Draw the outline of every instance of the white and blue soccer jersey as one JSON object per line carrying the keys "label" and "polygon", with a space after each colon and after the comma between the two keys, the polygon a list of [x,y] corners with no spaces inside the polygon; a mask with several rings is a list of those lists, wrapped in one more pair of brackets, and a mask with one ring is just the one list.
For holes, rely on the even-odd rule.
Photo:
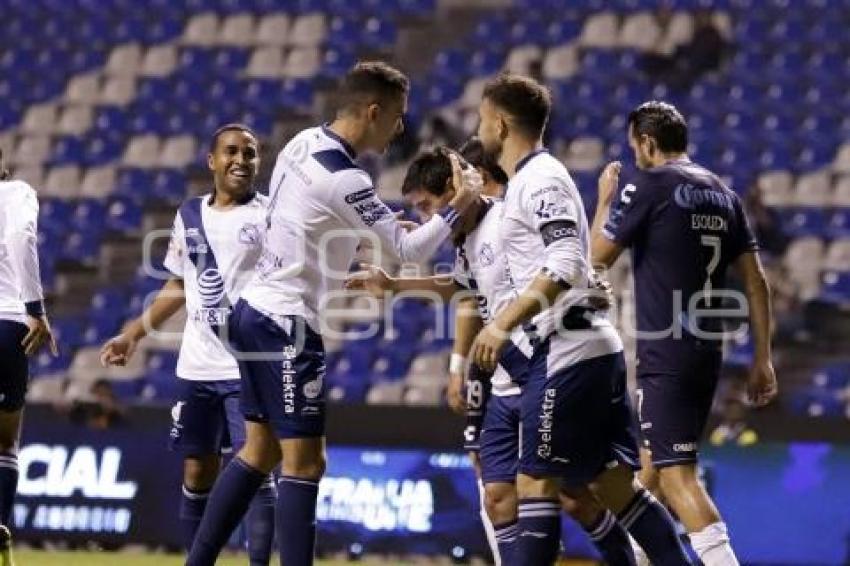
{"label": "white and blue soccer jersey", "polygon": [[249,202],[226,210],[218,210],[211,207],[209,195],[189,199],[180,208],[175,218],[171,240],[164,264],[171,273],[183,280],[187,313],[187,318],[176,370],[177,376],[184,379],[210,381],[240,378],[236,360],[227,350],[218,335],[218,329],[226,324],[231,305],[237,301],[243,288],[252,276],[260,251],[269,198],[255,193]]}
{"label": "white and blue soccer jersey", "polygon": [[[515,176],[510,180],[506,191],[501,230],[502,239],[509,272],[515,291],[520,294],[542,272],[569,285],[569,290],[561,294],[553,305],[536,316],[525,328],[531,334],[542,339],[564,328],[564,319],[579,309],[587,309],[594,271],[591,263],[589,227],[580,194],[564,165],[545,150],[537,150],[518,163]],[[555,371],[579,361],[623,350],[621,340],[612,325],[604,316],[582,311],[590,327],[570,339],[552,340],[550,348],[550,371]]]}
{"label": "white and blue soccer jersey", "polygon": [[391,211],[376,194],[370,176],[354,163],[355,151],[326,126],[303,130],[287,144],[278,156],[270,184],[271,201],[263,248],[256,275],[243,292],[243,299],[257,310],[273,316],[290,315],[303,317],[314,330],[321,330],[320,315],[326,302],[341,291],[362,238],[371,239],[377,251],[390,251],[402,261],[419,261],[430,257],[451,231],[452,224],[457,221],[457,213],[449,208],[442,211],[425,224],[409,233],[399,225]]}
{"label": "white and blue soccer jersey", "polygon": [[39,207],[35,191],[27,183],[17,180],[0,182],[0,262],[0,319],[25,322],[25,303],[40,301],[44,298],[40,280],[37,247],[37,223]]}
{"label": "white and blue soccer jersey", "polygon": [[[461,286],[475,293],[481,318],[487,324],[516,297],[507,269],[500,232],[502,211],[504,203],[501,199],[493,199],[488,202],[488,209],[475,229],[468,234],[458,249],[457,265],[455,271],[455,281]],[[490,380],[492,394],[498,396],[519,395],[520,387],[514,380],[526,371],[532,348],[527,336],[520,327],[512,333],[510,343],[505,350],[495,371]]]}

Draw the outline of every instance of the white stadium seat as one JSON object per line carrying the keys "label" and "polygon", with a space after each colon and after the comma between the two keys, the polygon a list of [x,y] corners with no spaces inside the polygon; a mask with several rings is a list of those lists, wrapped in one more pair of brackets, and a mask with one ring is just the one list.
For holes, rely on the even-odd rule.
{"label": "white stadium seat", "polygon": [[282,73],[285,77],[305,79],[314,77],[318,71],[321,65],[322,57],[320,49],[311,47],[300,47],[292,50],[288,55],[285,62]]}
{"label": "white stadium seat", "polygon": [[176,69],[178,62],[178,54],[177,47],[173,45],[161,45],[152,47],[146,51],[141,65],[140,74],[147,77],[164,77],[169,75]]}
{"label": "white stadium seat", "polygon": [[579,43],[584,47],[605,48],[612,48],[616,46],[618,37],[619,23],[617,14],[613,12],[607,11],[594,14],[586,20],[579,39]]}
{"label": "white stadium seat", "polygon": [[28,135],[22,137],[18,142],[12,161],[18,165],[42,165],[49,156],[51,151],[51,140],[49,136],[43,135]]}
{"label": "white stadium seat", "polygon": [[601,139],[593,137],[581,137],[575,139],[570,143],[565,156],[565,163],[568,169],[580,171],[592,171],[597,169],[603,164],[605,156],[605,146]]}
{"label": "white stadium seat", "polygon": [[504,64],[504,70],[513,73],[529,75],[531,66],[535,63],[542,60],[543,54],[542,49],[536,45],[525,45],[513,48],[509,53]]}
{"label": "white stadium seat", "polygon": [[262,78],[277,78],[281,76],[284,63],[284,49],[277,47],[263,47],[254,49],[244,74],[249,77]]}
{"label": "white stadium seat", "polygon": [[291,20],[289,15],[285,13],[276,13],[261,18],[256,33],[255,43],[259,45],[265,45],[282,47],[287,44],[291,24]]}
{"label": "white stadium seat", "polygon": [[77,103],[91,103],[97,100],[101,85],[101,75],[97,72],[92,72],[73,77],[69,82],[65,92],[64,98],[66,102]]}
{"label": "white stadium seat", "polygon": [[757,187],[761,192],[761,197],[762,201],[766,206],[775,207],[782,207],[791,205],[793,201],[793,191],[794,177],[789,171],[781,170],[774,170],[761,173],[757,180]]}
{"label": "white stadium seat", "polygon": [[620,30],[619,39],[618,43],[621,48],[630,48],[642,51],[649,51],[657,44],[662,35],[662,31],[653,13],[649,12],[639,12],[626,17]]}
{"label": "white stadium seat", "polygon": [[311,47],[317,47],[323,43],[327,35],[327,26],[324,14],[318,13],[309,13],[300,16],[294,21],[288,39],[290,44],[294,46]]}
{"label": "white stadium seat", "polygon": [[846,272],[850,272],[850,238],[842,238],[834,241],[830,244],[826,252],[823,260],[822,269],[829,271]]}
{"label": "white stadium seat", "polygon": [[207,12],[192,16],[185,28],[182,36],[181,43],[185,45],[193,45],[209,47],[214,46],[218,38],[219,24],[219,18],[215,13]]}
{"label": "white stadium seat", "polygon": [[828,206],[832,199],[832,186],[830,173],[826,171],[817,171],[801,175],[797,180],[794,191],[794,203],[798,206],[806,206],[821,207]]}
{"label": "white stadium seat", "polygon": [[64,165],[50,169],[45,179],[42,194],[50,196],[60,196],[66,198],[74,197],[79,195],[81,172],[79,167],[75,165]]}
{"label": "white stadium seat", "polygon": [[90,168],[86,172],[81,183],[81,196],[87,197],[102,198],[106,197],[113,191],[116,181],[116,167],[109,165],[106,165],[98,167]]}
{"label": "white stadium seat", "polygon": [[578,48],[573,44],[568,44],[550,49],[546,52],[543,60],[542,71],[544,78],[552,80],[561,80],[570,78],[578,71],[579,67]]}
{"label": "white stadium seat", "polygon": [[137,43],[129,43],[114,48],[110,54],[105,67],[106,74],[110,76],[136,76],[141,68],[143,54],[141,46]]}
{"label": "white stadium seat", "polygon": [[86,131],[91,127],[93,119],[93,114],[92,107],[88,105],[75,105],[65,107],[62,112],[57,125],[56,132],[65,135],[80,135]]}
{"label": "white stadium seat", "polygon": [[56,104],[50,103],[34,104],[28,108],[24,116],[21,127],[21,132],[29,134],[50,134],[55,130],[58,117],[58,109]]}
{"label": "white stadium seat", "polygon": [[123,164],[130,167],[148,168],[157,167],[159,158],[161,142],[157,136],[152,134],[137,136],[131,139],[126,148],[122,160]]}
{"label": "white stadium seat", "polygon": [[845,142],[838,150],[832,165],[832,168],[835,173],[842,174],[850,173],[850,142]]}
{"label": "white stadium seat", "polygon": [[38,190],[44,185],[44,169],[39,165],[25,165],[18,167],[19,166],[14,167],[14,172],[13,177],[24,181],[37,190]]}
{"label": "white stadium seat", "polygon": [[128,104],[135,98],[136,88],[136,80],[132,77],[129,76],[125,77],[110,77],[103,85],[99,100],[100,104],[123,106]]}
{"label": "white stadium seat", "polygon": [[241,47],[247,47],[256,43],[256,26],[254,16],[249,13],[239,13],[227,17],[222,24],[218,37],[217,44],[222,45]]}
{"label": "white stadium seat", "polygon": [[832,197],[832,205],[836,207],[841,207],[850,208],[850,175],[845,175],[838,178],[835,185]]}
{"label": "white stadium seat", "polygon": [[182,135],[169,138],[163,143],[159,160],[159,165],[163,167],[173,167],[177,168],[184,167],[189,164],[194,160],[197,150],[197,143],[195,137],[191,135]]}

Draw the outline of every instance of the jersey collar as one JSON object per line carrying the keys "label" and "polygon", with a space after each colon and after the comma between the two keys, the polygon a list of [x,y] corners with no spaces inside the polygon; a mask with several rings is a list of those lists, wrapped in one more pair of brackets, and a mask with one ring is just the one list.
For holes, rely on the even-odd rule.
{"label": "jersey collar", "polygon": [[548,148],[540,148],[535,150],[528,154],[524,157],[516,164],[515,169],[515,173],[519,173],[522,168],[535,157],[543,153],[548,153]]}
{"label": "jersey collar", "polygon": [[[241,200],[237,201],[237,204],[242,205],[250,203],[256,196],[257,193],[255,189],[252,188]],[[213,188],[207,200],[207,206],[213,206],[215,199],[215,188]]]}
{"label": "jersey collar", "polygon": [[330,123],[324,123],[321,127],[323,133],[327,136],[341,144],[345,150],[349,155],[352,159],[356,159],[357,153],[351,145],[343,138],[334,132],[330,128]]}

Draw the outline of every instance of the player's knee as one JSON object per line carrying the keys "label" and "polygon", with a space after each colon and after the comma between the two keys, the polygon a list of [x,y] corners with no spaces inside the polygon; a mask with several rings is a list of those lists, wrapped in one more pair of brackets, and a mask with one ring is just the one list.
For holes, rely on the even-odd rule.
{"label": "player's knee", "polygon": [[573,518],[581,524],[585,526],[592,525],[598,518],[603,509],[601,504],[588,488],[563,488],[560,493],[560,500],[562,509]]}
{"label": "player's knee", "polygon": [[324,475],[326,468],[326,459],[324,453],[305,455],[307,454],[303,454],[298,458],[289,459],[284,457],[282,468],[283,474],[289,476],[314,480],[318,480]]}
{"label": "player's knee", "polygon": [[671,496],[681,492],[690,490],[698,485],[696,470],[694,465],[686,464],[666,467],[660,470],[658,474],[658,482],[663,493]]}
{"label": "player's knee", "polygon": [[517,475],[517,490],[519,498],[549,498],[553,499],[558,497],[560,489],[560,480],[556,478],[538,478],[522,474]]}
{"label": "player's knee", "polygon": [[493,523],[505,523],[515,518],[517,511],[517,495],[515,487],[511,484],[490,483],[485,485],[484,503],[487,514]]}
{"label": "player's knee", "polygon": [[192,457],[184,459],[184,468],[183,481],[187,489],[201,491],[210,489],[213,485],[218,475],[219,469],[219,457],[216,455],[206,455],[199,457]]}

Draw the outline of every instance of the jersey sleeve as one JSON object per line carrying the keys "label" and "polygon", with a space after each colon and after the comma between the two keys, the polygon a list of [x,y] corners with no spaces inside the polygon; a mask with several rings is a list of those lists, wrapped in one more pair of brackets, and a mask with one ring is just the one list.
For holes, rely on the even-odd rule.
{"label": "jersey sleeve", "polygon": [[579,233],[579,218],[581,203],[576,201],[561,179],[553,178],[544,178],[523,188],[520,204],[525,217],[542,238],[544,246],[543,272],[558,282],[574,285],[583,272],[584,260]]}
{"label": "jersey sleeve", "polygon": [[457,251],[453,276],[456,284],[466,290],[473,290],[474,284],[472,280],[472,276],[468,268],[468,262],[465,257],[464,252],[460,246],[456,248]]}
{"label": "jersey sleeve", "polygon": [[184,274],[184,262],[186,258],[186,251],[184,229],[181,217],[178,211],[175,217],[168,248],[164,262],[164,267],[176,277],[183,278]]}
{"label": "jersey sleeve", "polygon": [[28,314],[34,315],[43,314],[43,291],[40,277],[37,241],[37,226],[39,207],[35,191],[28,185],[21,182],[15,193],[15,205],[7,208],[7,240],[9,247],[9,252],[14,262],[16,274],[20,287],[20,298],[26,305]]}
{"label": "jersey sleeve", "polygon": [[332,208],[354,230],[367,231],[376,236],[384,250],[389,250],[403,262],[423,261],[431,257],[443,241],[450,235],[453,224],[459,220],[457,213],[448,207],[432,217],[428,222],[409,232],[402,227],[390,209],[377,195],[367,174],[361,171],[348,171],[341,174],[332,198]]}
{"label": "jersey sleeve", "polygon": [[735,227],[734,231],[731,235],[731,252],[733,260],[744,253],[751,252],[755,252],[759,250],[757,238],[750,225],[742,204],[738,196],[734,194],[733,201],[733,205],[735,220]]}
{"label": "jersey sleeve", "polygon": [[609,217],[603,229],[603,234],[609,239],[624,247],[630,247],[646,228],[653,212],[655,204],[652,191],[644,176],[636,175],[626,182],[618,193],[609,213]]}

